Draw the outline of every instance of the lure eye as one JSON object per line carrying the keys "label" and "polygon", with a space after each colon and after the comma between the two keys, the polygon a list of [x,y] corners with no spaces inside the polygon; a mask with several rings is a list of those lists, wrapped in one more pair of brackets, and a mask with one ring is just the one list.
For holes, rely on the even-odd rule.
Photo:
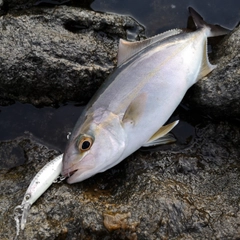
{"label": "lure eye", "polygon": [[26,194],[25,199],[25,200],[29,200],[31,196],[30,194]]}
{"label": "lure eye", "polygon": [[93,143],[93,139],[91,137],[85,136],[83,137],[82,138],[79,143],[79,150],[84,152],[85,151],[89,150],[91,147]]}

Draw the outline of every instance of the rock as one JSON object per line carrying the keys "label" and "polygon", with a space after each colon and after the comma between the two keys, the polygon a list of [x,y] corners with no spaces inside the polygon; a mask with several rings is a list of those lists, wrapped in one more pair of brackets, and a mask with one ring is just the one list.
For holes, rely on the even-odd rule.
{"label": "rock", "polygon": [[[239,209],[240,191],[239,185],[240,177],[240,155],[239,151],[240,137],[240,128],[225,122],[214,123],[206,122],[201,126],[196,127],[196,137],[184,148],[177,143],[168,146],[168,150],[159,149],[155,152],[146,152],[138,151],[117,166],[104,173],[99,174],[81,183],[70,185],[66,183],[54,184],[48,189],[32,207],[29,214],[25,230],[20,232],[19,239],[114,239],[213,239],[238,239],[240,232],[240,213]],[[15,234],[14,207],[21,203],[24,194],[32,178],[47,161],[57,153],[25,139],[24,142],[33,145],[28,149],[34,149],[34,157],[27,153],[27,161],[24,165],[7,170],[1,170],[0,179],[1,191],[0,204],[1,214],[0,225],[2,230],[0,234],[0,239],[13,239]]]}
{"label": "rock", "polygon": [[[0,23],[1,31],[0,39],[4,49],[0,55],[0,103],[5,104],[13,100],[31,103],[37,105],[41,104],[46,105],[70,100],[86,103],[113,69],[116,64],[117,43],[120,37],[135,40],[143,37],[143,28],[132,19],[128,17],[108,14],[102,14],[71,7],[61,6],[50,9],[31,9],[23,11],[11,12],[2,18]],[[203,80],[194,85],[189,91],[185,99],[189,103],[195,108],[199,108],[206,114],[217,117],[226,118],[239,118],[240,105],[238,84],[240,75],[239,66],[240,56],[239,52],[240,26],[233,33],[225,37],[225,40],[213,49],[213,63],[217,63],[217,68]]]}
{"label": "rock", "polygon": [[[80,2],[76,0],[6,0],[5,2],[6,8],[5,6],[6,10],[7,13],[9,9],[12,10],[12,9],[16,10],[29,9],[35,6],[48,7],[53,7],[59,5],[68,5],[81,7],[89,9],[91,4],[94,0],[83,0]],[[0,10],[0,14],[1,16],[1,12]],[[0,1],[4,1],[2,0],[0,0]]]}
{"label": "rock", "polygon": [[225,37],[224,40],[213,49],[213,62],[217,64],[217,68],[211,73],[206,77],[193,86],[189,93],[187,97],[187,101],[193,105],[194,107],[199,108],[206,114],[208,114],[213,117],[224,118],[240,118],[240,89],[239,85],[240,79],[240,26],[229,35]]}
{"label": "rock", "polygon": [[0,62],[0,98],[4,102],[8,99],[31,103],[37,105],[42,104],[47,105],[60,102],[74,100],[82,103],[86,103],[108,75],[113,69],[116,63],[116,57],[119,38],[129,38],[136,41],[142,33],[143,28],[130,17],[110,14],[103,14],[72,7],[61,6],[54,8],[38,8],[13,12],[1,17],[0,26],[1,31],[0,36],[1,45]]}
{"label": "rock", "polygon": [[31,162],[33,161],[38,161],[40,157],[41,158],[48,158],[52,156],[52,154],[60,153],[58,152],[60,151],[53,150],[49,150],[47,146],[45,146],[36,139],[35,137],[28,133],[24,135],[16,138],[12,140],[2,141],[0,143],[0,169],[4,169],[8,170],[13,168],[19,166],[30,163],[34,165],[35,164]]}
{"label": "rock", "polygon": [[[149,152],[143,149],[133,154],[118,165],[81,183],[69,185],[65,182],[52,185],[34,204],[30,210],[25,230],[20,232],[18,239],[117,239],[240,239],[240,190],[239,186],[240,178],[240,126],[232,121],[210,120],[200,115],[196,117],[196,113],[191,108],[176,114],[183,123],[183,132],[187,139],[179,138],[176,143],[159,147]],[[38,9],[3,16],[0,23],[8,37],[1,33],[1,41],[4,45],[4,54],[0,53],[1,60],[0,65],[0,90],[1,98],[25,101],[48,104],[69,99],[83,101],[87,100],[114,66],[118,37],[126,37],[126,29],[142,32],[141,27],[127,17],[100,14],[67,7],[58,7],[54,9]],[[0,239],[14,239],[16,232],[16,224],[14,220],[14,208],[21,203],[25,192],[33,177],[48,161],[60,153],[46,146],[29,136],[24,136],[13,140],[0,142],[0,159],[9,157],[9,162],[1,162],[0,179],[0,228]],[[239,53],[235,50],[239,44],[239,30],[237,30],[214,49],[214,58],[219,67],[209,75],[205,81],[200,81],[188,94],[184,101],[191,101],[193,108],[200,107],[211,116],[237,117],[240,111],[231,107],[238,107],[238,84]],[[186,137],[189,130],[195,133],[190,137]],[[225,74],[221,84],[217,79]],[[187,121],[192,123],[191,128],[187,128]],[[88,82],[92,75],[94,81]],[[222,91],[224,86],[228,91]],[[190,95],[196,93],[196,98]],[[97,53],[92,56],[91,51]],[[137,38],[135,33],[132,38]],[[221,90],[221,94],[216,93]]]}

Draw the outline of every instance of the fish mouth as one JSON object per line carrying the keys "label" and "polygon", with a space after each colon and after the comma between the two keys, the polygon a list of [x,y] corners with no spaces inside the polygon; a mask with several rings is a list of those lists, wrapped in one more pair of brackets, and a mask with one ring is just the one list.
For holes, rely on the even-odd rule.
{"label": "fish mouth", "polygon": [[71,171],[66,174],[65,177],[71,177],[74,173],[78,171],[78,169]]}
{"label": "fish mouth", "polygon": [[76,182],[74,181],[72,180],[76,178],[75,173],[78,174],[77,171],[78,173],[79,169],[75,169],[77,170],[74,170],[68,173],[68,177],[67,182],[70,184]]}
{"label": "fish mouth", "polygon": [[64,170],[63,170],[61,174],[63,177],[67,178],[71,177],[74,173],[78,171],[78,169],[71,170],[73,169],[69,168]]}
{"label": "fish mouth", "polygon": [[72,177],[74,178],[75,173],[77,173],[79,169],[72,170],[68,169],[69,170],[66,170],[64,174],[61,175],[65,178],[63,179],[66,179],[68,183],[71,183]]}
{"label": "fish mouth", "polygon": [[93,165],[88,165],[83,168],[79,167],[81,168],[74,168],[74,170],[70,168],[65,170],[63,174],[61,175],[64,176],[66,178],[68,183],[72,183],[77,182],[73,179],[76,179],[78,175],[79,176],[85,173],[86,172],[87,172],[93,168]]}
{"label": "fish mouth", "polygon": [[82,177],[82,175],[86,176],[86,172],[88,172],[94,169],[96,166],[94,159],[91,154],[90,154],[79,161],[79,160],[72,163],[65,167],[62,171],[62,175],[67,178],[68,178],[67,181],[68,183],[72,183],[81,181]]}
{"label": "fish mouth", "polygon": [[69,169],[65,172],[64,176],[67,178],[67,182],[70,184],[83,181],[84,180],[90,177],[95,174],[94,167],[93,165],[89,165],[82,168],[81,167],[73,170]]}

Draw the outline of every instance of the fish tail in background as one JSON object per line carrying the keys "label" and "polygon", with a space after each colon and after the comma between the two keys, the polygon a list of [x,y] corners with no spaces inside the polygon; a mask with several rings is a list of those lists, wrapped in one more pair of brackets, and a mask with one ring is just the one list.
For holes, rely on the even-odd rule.
{"label": "fish tail in background", "polygon": [[203,19],[200,14],[196,12],[193,8],[189,7],[189,11],[197,28],[206,28],[210,30],[208,31],[207,32],[207,37],[212,37],[226,35],[232,30],[219,26],[221,25],[215,25],[209,24],[203,20]]}

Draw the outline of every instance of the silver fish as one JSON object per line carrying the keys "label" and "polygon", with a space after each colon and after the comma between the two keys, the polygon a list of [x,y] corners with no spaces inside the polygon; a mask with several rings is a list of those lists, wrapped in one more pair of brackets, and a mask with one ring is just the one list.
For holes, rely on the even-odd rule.
{"label": "silver fish", "polygon": [[138,42],[128,42],[124,40],[119,41],[118,66],[105,82],[86,107],[75,126],[65,151],[63,161],[62,176],[70,176],[67,181],[71,184],[82,181],[117,164],[142,146],[151,146],[173,141],[168,133],[179,121],[163,126],[181,101],[187,91],[192,85],[212,71],[216,66],[210,64],[207,55],[207,37],[223,35],[227,34],[229,30],[206,23],[197,12],[190,8],[190,13],[194,20],[197,30],[193,32],[186,32],[180,29],[171,30],[149,39]]}

